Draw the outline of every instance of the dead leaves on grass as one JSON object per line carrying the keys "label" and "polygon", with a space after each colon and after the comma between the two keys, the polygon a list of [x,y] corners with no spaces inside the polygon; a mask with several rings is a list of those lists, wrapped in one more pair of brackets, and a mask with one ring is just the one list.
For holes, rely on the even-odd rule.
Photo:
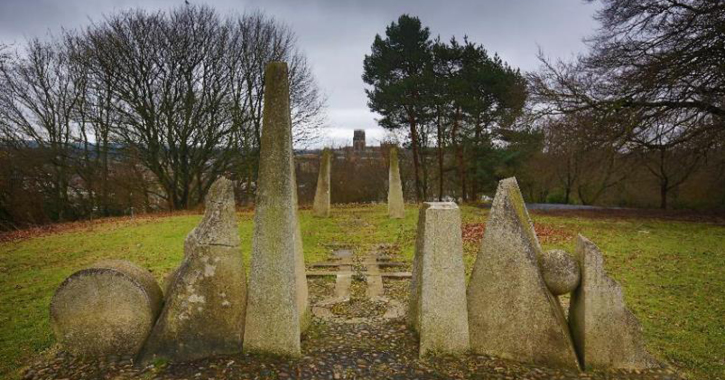
{"label": "dead leaves on grass", "polygon": [[[541,243],[552,244],[565,243],[571,241],[574,237],[573,233],[550,225],[538,223],[534,223],[534,227],[537,235]],[[464,243],[474,243],[478,244],[482,240],[485,230],[485,223],[468,223],[463,225],[462,234]]]}

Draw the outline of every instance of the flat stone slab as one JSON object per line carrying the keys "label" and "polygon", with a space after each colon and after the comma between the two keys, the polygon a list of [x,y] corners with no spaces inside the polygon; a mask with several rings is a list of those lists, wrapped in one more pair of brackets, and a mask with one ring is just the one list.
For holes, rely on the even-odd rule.
{"label": "flat stone slab", "polygon": [[412,278],[412,272],[381,272],[381,276],[383,277],[396,278]]}
{"label": "flat stone slab", "polygon": [[333,271],[307,271],[306,274],[307,277],[321,277],[332,276],[336,276],[342,273],[343,272]]}
{"label": "flat stone slab", "polygon": [[162,301],[162,292],[151,273],[127,261],[119,260],[103,260],[72,274],[60,285],[51,299],[50,310],[50,323],[56,338],[64,350],[74,354],[89,357],[124,356],[135,356],[141,349],[148,336],[161,309]]}
{"label": "flat stone slab", "polygon": [[364,272],[365,280],[367,284],[366,295],[367,298],[374,299],[383,295],[384,291],[382,276],[377,263],[376,258],[375,260],[376,255],[372,255],[367,257],[364,261],[366,271]]}
{"label": "flat stone slab", "polygon": [[581,284],[572,295],[569,314],[569,323],[580,360],[585,368],[637,370],[660,367],[659,363],[647,352],[639,321],[625,305],[621,286],[606,274],[602,253],[595,244],[580,234],[577,239],[576,254],[581,270]]}
{"label": "flat stone slab", "polygon": [[202,222],[186,237],[184,260],[171,279],[162,312],[140,356],[141,362],[148,363],[160,358],[176,361],[189,361],[219,355],[238,353],[242,351],[242,338],[244,333],[246,304],[246,279],[236,218],[233,183],[225,178],[219,178],[211,187],[206,197],[206,209]]}
{"label": "flat stone slab", "polygon": [[345,265],[338,262],[323,262],[319,263],[315,263],[308,265],[311,267],[338,267],[342,265]]}
{"label": "flat stone slab", "polygon": [[468,350],[470,346],[463,252],[460,211],[456,204],[451,202],[425,202],[420,207],[409,305],[409,324],[418,332],[420,339],[420,357],[431,353],[460,354]]}
{"label": "flat stone slab", "polygon": [[[344,273],[343,272],[335,271],[307,271],[306,274],[307,277],[316,277],[337,276]],[[409,272],[379,272],[379,277],[400,278],[411,278],[413,273]]]}
{"label": "flat stone slab", "polygon": [[349,249],[338,249],[333,252],[333,256],[339,258],[347,257],[351,257],[353,255],[353,251]]}
{"label": "flat stone slab", "polygon": [[476,260],[467,291],[470,336],[472,351],[519,361],[551,366],[578,368],[578,363],[565,317],[558,301],[547,288],[537,262],[541,249],[515,178],[500,180],[488,219],[480,251]]}

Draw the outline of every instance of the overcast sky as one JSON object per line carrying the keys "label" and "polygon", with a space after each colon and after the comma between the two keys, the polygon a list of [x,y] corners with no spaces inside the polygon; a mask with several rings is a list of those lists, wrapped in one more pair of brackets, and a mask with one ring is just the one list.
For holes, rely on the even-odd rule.
{"label": "overcast sky", "polygon": [[[369,143],[375,144],[385,134],[375,121],[376,115],[369,111],[361,77],[363,57],[370,52],[370,47],[376,33],[384,34],[385,27],[404,13],[418,16],[424,25],[430,28],[432,36],[440,35],[445,41],[454,35],[460,38],[467,34],[471,41],[483,44],[490,53],[498,53],[506,62],[525,71],[535,70],[538,66],[536,54],[540,47],[549,57],[568,58],[587,49],[582,39],[592,34],[598,25],[592,18],[596,5],[579,0],[372,0],[364,1],[342,0],[209,0],[203,1],[189,0],[193,4],[210,4],[223,14],[248,10],[260,10],[290,25],[298,36],[299,46],[309,59],[319,84],[328,97],[328,116],[329,126],[322,144],[351,144],[353,129],[366,129]],[[167,9],[184,4],[184,0],[153,0],[0,0],[0,43],[23,43],[26,38],[46,35],[50,32],[87,25],[90,19],[99,19],[115,10],[137,7],[149,9]]]}

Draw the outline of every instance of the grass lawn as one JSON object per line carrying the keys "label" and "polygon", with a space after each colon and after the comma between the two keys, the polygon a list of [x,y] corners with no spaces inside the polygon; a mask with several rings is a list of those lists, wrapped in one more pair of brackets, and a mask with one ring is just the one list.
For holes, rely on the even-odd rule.
{"label": "grass lawn", "polygon": [[[575,234],[582,233],[596,243],[605,254],[605,263],[609,273],[623,285],[627,303],[643,324],[649,348],[655,355],[682,370],[692,379],[725,379],[725,227],[711,224],[630,218],[597,218],[533,214],[544,249],[559,248],[573,251]],[[0,243],[0,378],[17,377],[19,368],[54,344],[49,324],[49,302],[56,287],[71,273],[99,259],[122,258],[148,268],[160,282],[166,274],[178,265],[182,257],[184,236],[200,221],[201,215],[179,215],[167,217],[100,221],[78,229],[14,242]],[[365,206],[353,205],[334,208],[330,219],[313,218],[310,211],[301,211],[301,225],[307,263],[323,260],[335,244],[347,244],[356,249],[370,250],[380,243],[393,244],[392,249],[408,260],[412,258],[417,217],[416,206],[408,206],[405,220],[388,220],[385,205]],[[465,261],[469,272],[477,251],[476,226],[486,220],[486,211],[471,207],[463,207]],[[253,227],[253,212],[241,212],[238,217],[244,257],[248,265]]]}

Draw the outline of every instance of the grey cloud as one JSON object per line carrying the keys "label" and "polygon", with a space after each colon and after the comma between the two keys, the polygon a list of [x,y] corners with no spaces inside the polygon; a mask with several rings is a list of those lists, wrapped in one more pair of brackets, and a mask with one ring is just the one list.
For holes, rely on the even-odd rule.
{"label": "grey cloud", "polygon": [[[215,7],[223,14],[248,10],[261,10],[290,25],[298,36],[299,46],[308,56],[320,84],[328,96],[329,121],[332,129],[328,134],[338,140],[347,135],[352,139],[352,129],[359,128],[379,129],[368,134],[382,137],[384,133],[375,125],[374,116],[367,108],[364,85],[361,79],[363,56],[368,53],[375,34],[384,34],[385,27],[404,13],[418,16],[431,30],[432,35],[447,40],[454,35],[461,39],[465,34],[474,42],[481,43],[492,53],[497,53],[507,62],[526,71],[535,70],[538,65],[535,55],[540,46],[551,57],[568,57],[586,50],[581,39],[594,33],[597,23],[591,18],[597,6],[578,0],[515,0],[503,1],[463,0],[455,1],[411,0],[405,1],[383,0],[358,1],[348,0],[322,0],[300,1],[291,0],[199,1],[189,0],[193,3],[204,3]],[[158,0],[141,1],[137,0],[114,1],[110,0],[87,1],[73,0],[0,0],[0,42],[21,42],[25,37],[44,36],[47,30],[58,32],[60,27],[73,28],[87,25],[89,19],[97,19],[116,10],[137,7],[156,10],[183,5],[184,1]]]}

